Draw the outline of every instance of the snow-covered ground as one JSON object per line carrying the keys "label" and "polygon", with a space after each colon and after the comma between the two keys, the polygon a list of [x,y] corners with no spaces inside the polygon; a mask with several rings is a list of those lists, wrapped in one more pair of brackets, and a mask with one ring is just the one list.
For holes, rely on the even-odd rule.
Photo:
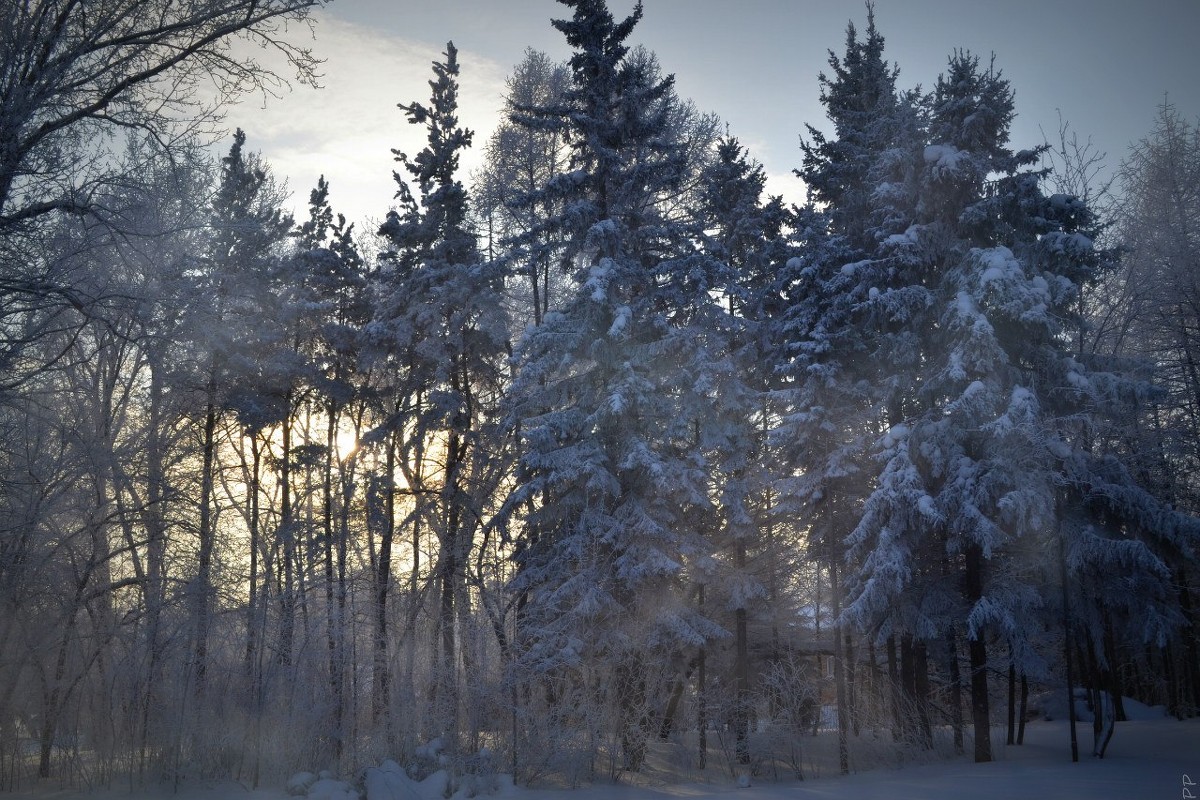
{"label": "snow-covered ground", "polygon": [[[828,775],[804,781],[766,782],[757,779],[749,788],[741,788],[717,767],[710,768],[707,782],[670,782],[639,776],[620,784],[599,784],[577,789],[527,789],[514,787],[501,776],[496,800],[654,800],[669,798],[743,798],[750,800],[841,798],[903,800],[993,800],[1041,800],[1096,800],[1100,798],[1163,800],[1199,798],[1200,785],[1200,718],[1181,722],[1151,713],[1134,713],[1131,721],[1120,723],[1104,760],[1091,758],[1091,725],[1079,724],[1080,762],[1070,762],[1068,727],[1065,720],[1030,722],[1023,747],[997,746],[997,761],[974,765],[967,758],[895,769],[873,769],[845,776]],[[206,783],[131,795],[138,800],[156,798],[183,800],[291,800],[284,788],[251,792],[233,783]],[[127,789],[87,793],[44,786],[14,793],[0,793],[0,798],[35,797],[39,800],[131,800]],[[387,792],[378,781],[369,800],[439,800],[437,781],[420,786],[411,783]]]}
{"label": "snow-covered ground", "polygon": [[[744,798],[748,800],[793,800],[797,798],[854,798],[858,800],[938,800],[956,798],[971,800],[1069,800],[1186,798],[1184,777],[1200,784],[1200,719],[1182,722],[1161,718],[1120,723],[1104,760],[1091,758],[1091,724],[1079,723],[1080,762],[1071,763],[1067,721],[1029,723],[1024,746],[1004,748],[1002,731],[995,762],[977,765],[966,759],[894,769],[877,769],[844,776],[826,776],[801,782],[755,783],[748,789],[739,789],[734,782],[664,786],[594,786],[571,793],[573,800],[651,800],[655,798]],[[537,800],[538,792],[513,792],[510,799]],[[1200,799],[1200,786],[1190,786],[1190,795]]]}

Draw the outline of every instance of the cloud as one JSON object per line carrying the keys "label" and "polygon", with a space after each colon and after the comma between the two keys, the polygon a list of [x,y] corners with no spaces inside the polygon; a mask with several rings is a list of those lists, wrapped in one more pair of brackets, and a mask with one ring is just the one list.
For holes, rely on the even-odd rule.
{"label": "cloud", "polygon": [[765,190],[767,195],[778,195],[782,197],[786,204],[802,205],[806,200],[806,190],[804,182],[798,177],[790,172],[783,173],[769,171],[765,173],[766,180]]}
{"label": "cloud", "polygon": [[[239,126],[247,132],[247,148],[261,152],[277,178],[287,178],[296,215],[304,215],[308,193],[322,173],[330,183],[333,209],[353,220],[382,217],[391,206],[396,191],[391,172],[396,168],[392,148],[415,155],[425,144],[424,127],[409,124],[397,103],[428,102],[433,61],[443,59],[442,49],[322,14],[318,16],[314,51],[325,60],[321,90],[298,86],[281,97],[251,97],[230,109],[226,119],[231,130]],[[464,182],[482,160],[482,147],[499,119],[506,69],[487,59],[460,50],[460,123],[475,131],[474,147],[463,155],[459,170]]]}

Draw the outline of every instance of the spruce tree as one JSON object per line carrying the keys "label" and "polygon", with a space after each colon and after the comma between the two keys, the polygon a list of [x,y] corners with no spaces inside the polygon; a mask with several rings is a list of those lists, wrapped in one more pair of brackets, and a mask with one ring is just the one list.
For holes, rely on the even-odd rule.
{"label": "spruce tree", "polygon": [[897,104],[896,81],[900,71],[884,59],[885,39],[875,26],[874,5],[867,2],[867,28],[862,39],[853,23],[847,25],[844,54],[829,53],[830,75],[820,74],[821,102],[834,131],[831,137],[811,125],[807,125],[810,141],[802,141],[803,167],[796,173],[806,181],[811,201],[828,212],[830,231],[845,239],[844,245],[853,252],[868,254],[875,247],[871,235],[871,194],[876,186],[872,173],[882,152],[894,144]]}
{"label": "spruce tree", "polygon": [[519,573],[512,586],[524,600],[521,632],[527,667],[574,692],[579,706],[616,719],[597,733],[619,737],[626,768],[640,768],[650,730],[651,707],[660,703],[665,684],[657,669],[724,633],[700,608],[714,511],[705,452],[715,435],[710,390],[723,344],[714,341],[714,330],[702,324],[713,304],[707,260],[690,247],[688,229],[665,218],[662,199],[678,191],[686,154],[669,129],[675,105],[671,78],[655,79],[642,59],[629,60],[626,41],[641,15],[640,3],[629,18],[616,22],[602,0],[561,0],[574,11],[571,19],[553,21],[575,51],[570,61],[573,81],[559,106],[530,110],[530,123],[561,129],[572,149],[572,169],[543,189],[561,200],[563,212],[546,224],[567,242],[563,259],[574,268],[574,295],[527,334],[519,353],[520,369],[513,391],[512,415],[521,435],[522,459],[509,509],[522,512],[524,533],[517,544]]}
{"label": "spruce tree", "polygon": [[[1101,388],[1122,385],[1110,372],[1076,359],[1069,334],[1081,284],[1094,279],[1101,259],[1081,229],[1090,214],[1079,199],[1041,193],[1036,151],[1012,152],[1007,135],[1013,115],[1012,90],[998,71],[966,53],[954,54],[931,99],[927,144],[907,167],[915,192],[884,194],[890,204],[879,213],[883,272],[877,271],[867,307],[907,326],[898,345],[881,328],[867,343],[876,364],[911,364],[910,390],[894,394],[876,455],[879,467],[860,522],[848,540],[853,571],[848,617],[870,627],[890,619],[926,641],[966,635],[976,761],[991,760],[988,675],[995,643],[1004,643],[1016,669],[1042,670],[1035,624],[1048,602],[1046,556],[1063,549],[1071,573],[1120,557],[1146,591],[1138,592],[1142,610],[1161,620],[1168,591],[1147,534],[1186,549],[1191,524],[1139,489],[1113,459],[1091,455],[1087,429],[1116,410]],[[1154,527],[1136,521],[1155,518]]]}
{"label": "spruce tree", "polygon": [[776,409],[768,393],[775,383],[767,336],[771,323],[781,311],[779,275],[792,250],[789,235],[790,215],[779,197],[765,198],[765,173],[736,138],[728,135],[718,142],[715,158],[701,174],[697,225],[704,233],[699,237],[724,301],[721,309],[714,308],[708,322],[727,339],[726,369],[711,390],[726,421],[726,430],[710,456],[719,499],[720,527],[713,546],[717,554],[714,597],[727,610],[733,612],[734,651],[731,706],[737,762],[751,763],[749,727],[753,704],[751,652],[752,623],[767,628],[771,602],[788,607],[780,597],[769,597],[768,587],[784,583],[773,516],[775,451],[767,444],[767,433]]}
{"label": "spruce tree", "polygon": [[[871,337],[881,332],[871,307],[883,283],[874,215],[883,165],[909,144],[899,135],[912,107],[895,90],[897,70],[884,60],[884,38],[875,27],[870,5],[865,39],[849,24],[844,55],[829,54],[832,77],[821,75],[821,98],[835,133],[829,138],[810,126],[811,142],[803,143],[804,165],[797,173],[809,187],[809,203],[800,210],[795,224],[802,248],[784,264],[782,287],[785,306],[769,327],[772,353],[781,380],[773,391],[782,408],[771,434],[784,466],[777,479],[779,516],[808,521],[807,553],[829,579],[839,722],[839,761],[843,773],[849,769],[847,730],[854,725],[847,676],[849,632],[839,622],[846,557],[844,540],[857,523],[861,500],[870,487],[868,452],[890,393],[903,378],[887,376],[899,364],[878,365],[868,357]],[[903,336],[904,319],[881,325]],[[910,694],[893,702],[898,707],[914,703]],[[894,692],[900,689],[898,676],[892,675]]]}

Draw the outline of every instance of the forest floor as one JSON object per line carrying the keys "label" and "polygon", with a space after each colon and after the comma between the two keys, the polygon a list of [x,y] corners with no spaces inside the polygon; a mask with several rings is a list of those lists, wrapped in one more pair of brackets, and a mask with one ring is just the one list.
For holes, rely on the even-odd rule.
{"label": "forest floor", "polygon": [[[506,779],[491,797],[501,800],[664,800],[671,798],[745,798],[749,800],[786,800],[853,797],[857,800],[947,800],[966,797],[970,800],[1034,800],[1039,797],[1066,800],[1128,799],[1171,800],[1200,797],[1200,719],[1180,721],[1144,713],[1129,721],[1118,724],[1104,760],[1091,757],[1091,724],[1079,723],[1080,761],[1071,763],[1067,721],[1030,721],[1022,746],[1004,746],[1003,730],[997,729],[996,759],[992,763],[974,764],[968,755],[928,763],[870,768],[863,762],[847,777],[828,770],[810,770],[808,780],[755,778],[745,788],[720,764],[711,765],[699,781],[695,771],[678,769],[660,758],[637,776],[625,776],[620,783],[596,783],[576,789],[528,789],[515,787]],[[158,790],[125,790],[90,791],[66,790],[48,783],[0,795],[0,799],[76,800],[291,800],[283,788],[250,791],[235,783],[202,783]],[[405,792],[402,797],[437,800],[437,795],[421,798],[425,791]]]}

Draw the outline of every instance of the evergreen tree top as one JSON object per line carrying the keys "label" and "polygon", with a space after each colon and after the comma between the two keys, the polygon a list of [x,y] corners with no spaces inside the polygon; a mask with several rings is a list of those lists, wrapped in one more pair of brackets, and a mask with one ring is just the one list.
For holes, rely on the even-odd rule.
{"label": "evergreen tree top", "polygon": [[896,88],[899,69],[884,60],[884,38],[875,27],[873,5],[869,4],[866,36],[861,38],[852,21],[847,27],[845,51],[841,57],[830,50],[829,63],[833,75],[820,74],[821,100],[834,133],[829,137],[811,125],[807,126],[809,141],[802,140],[803,167],[795,172],[806,182],[811,200],[829,210],[830,229],[835,233],[846,236],[851,249],[866,251],[872,245],[866,230],[871,187],[868,173],[884,151],[893,146],[899,129],[901,108]]}
{"label": "evergreen tree top", "polygon": [[460,127],[457,114],[459,70],[456,47],[448,41],[443,61],[432,64],[436,78],[430,82],[431,96],[429,106],[416,102],[397,105],[405,112],[410,124],[423,125],[427,131],[427,145],[413,158],[398,150],[392,150],[397,159],[415,182],[420,193],[419,205],[403,175],[393,172],[401,212],[391,211],[379,232],[390,239],[395,249],[385,255],[390,260],[404,262],[406,272],[418,261],[431,258],[447,262],[468,263],[477,260],[475,237],[468,228],[468,202],[466,190],[457,177],[460,151],[472,145],[473,131]]}
{"label": "evergreen tree top", "polygon": [[459,151],[471,145],[474,131],[459,127],[458,112],[458,77],[460,72],[456,48],[451,40],[444,51],[445,60],[432,64],[436,79],[429,81],[431,96],[429,107],[417,102],[397,106],[406,113],[410,123],[427,125],[429,146],[411,160],[401,151],[392,151],[416,181],[423,194],[431,194],[434,186],[450,186],[458,183],[455,177],[459,164]]}
{"label": "evergreen tree top", "polygon": [[284,213],[277,202],[280,198],[273,180],[257,153],[243,152],[247,134],[240,128],[235,131],[234,140],[227,155],[221,158],[220,181],[210,206],[211,222],[215,233],[211,249],[213,256],[219,260],[235,261],[242,258],[260,258],[269,253],[271,247],[284,239],[294,223],[292,218]]}
{"label": "evergreen tree top", "polygon": [[569,45],[577,50],[569,62],[581,83],[588,75],[598,74],[602,69],[615,70],[629,49],[624,43],[643,15],[642,2],[638,2],[629,16],[620,23],[616,23],[604,0],[557,0],[575,11],[571,20],[555,19],[551,21],[553,26],[564,34]]}

